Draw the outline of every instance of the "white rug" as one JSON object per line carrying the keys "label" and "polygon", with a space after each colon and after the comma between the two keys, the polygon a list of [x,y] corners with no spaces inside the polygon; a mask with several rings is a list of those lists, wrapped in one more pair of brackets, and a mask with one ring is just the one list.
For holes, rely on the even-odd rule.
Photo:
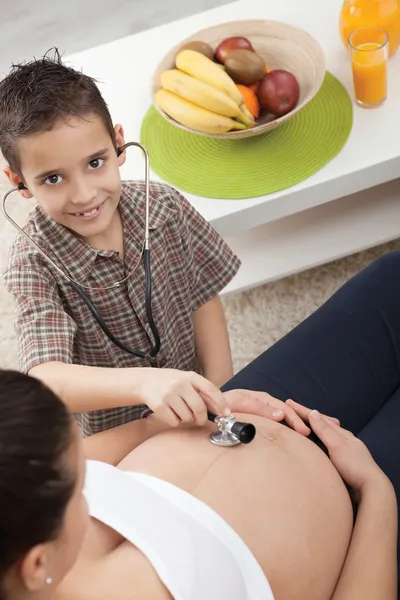
{"label": "white rug", "polygon": [[[227,316],[234,362],[235,373],[289,331],[317,308],[341,285],[354,274],[383,253],[400,246],[400,242],[392,242],[327,265],[239,294],[224,298],[224,304]],[[17,347],[13,329],[13,306],[12,297],[6,292],[1,279],[0,288],[0,368],[17,368]],[[0,221],[0,268],[1,274],[6,267],[8,251],[14,237],[14,230],[1,214]],[[9,198],[10,213],[22,225],[33,206],[33,201],[24,201],[15,194]],[[3,175],[0,175],[0,195],[8,187]]]}

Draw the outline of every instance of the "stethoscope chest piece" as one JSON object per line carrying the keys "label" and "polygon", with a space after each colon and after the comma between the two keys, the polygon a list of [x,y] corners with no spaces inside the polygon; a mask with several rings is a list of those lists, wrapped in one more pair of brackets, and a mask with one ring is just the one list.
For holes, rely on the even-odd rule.
{"label": "stethoscope chest piece", "polygon": [[218,427],[218,431],[212,432],[209,437],[209,441],[213,444],[222,447],[231,447],[243,443],[247,444],[255,437],[255,429],[253,425],[248,423],[237,423],[233,414],[227,417],[217,416],[214,420]]}
{"label": "stethoscope chest piece", "polygon": [[241,444],[240,440],[232,433],[228,431],[217,431],[210,434],[209,439],[211,443],[217,446],[226,447],[230,447],[235,446]]}

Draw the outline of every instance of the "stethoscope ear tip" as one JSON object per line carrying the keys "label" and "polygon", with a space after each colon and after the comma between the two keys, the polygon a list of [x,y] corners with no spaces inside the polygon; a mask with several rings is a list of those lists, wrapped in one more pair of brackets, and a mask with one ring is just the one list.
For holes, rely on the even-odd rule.
{"label": "stethoscope ear tip", "polygon": [[27,189],[24,184],[23,182],[19,182],[17,186],[18,190],[22,190]]}

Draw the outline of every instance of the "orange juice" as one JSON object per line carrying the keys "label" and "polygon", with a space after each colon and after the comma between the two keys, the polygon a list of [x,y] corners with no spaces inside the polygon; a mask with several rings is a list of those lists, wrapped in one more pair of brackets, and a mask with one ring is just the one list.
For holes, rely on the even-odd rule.
{"label": "orange juice", "polygon": [[350,34],[357,28],[365,26],[375,26],[383,28],[388,34],[389,38],[389,56],[393,56],[400,44],[400,0],[344,0],[342,10],[340,16],[340,32],[344,45],[348,50],[348,42]]}
{"label": "orange juice", "polygon": [[378,43],[370,43],[361,44],[352,50],[352,63],[354,86],[357,101],[365,106],[375,106],[380,104],[386,99],[387,87],[387,57],[385,53],[385,49]]}

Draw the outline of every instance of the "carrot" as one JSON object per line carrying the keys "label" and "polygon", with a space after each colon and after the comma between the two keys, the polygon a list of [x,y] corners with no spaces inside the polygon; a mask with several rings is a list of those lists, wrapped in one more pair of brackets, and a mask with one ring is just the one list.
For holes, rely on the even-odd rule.
{"label": "carrot", "polygon": [[259,116],[260,106],[256,95],[254,91],[249,87],[239,84],[238,83],[237,87],[241,94],[244,100],[245,105],[252,115],[256,118]]}

